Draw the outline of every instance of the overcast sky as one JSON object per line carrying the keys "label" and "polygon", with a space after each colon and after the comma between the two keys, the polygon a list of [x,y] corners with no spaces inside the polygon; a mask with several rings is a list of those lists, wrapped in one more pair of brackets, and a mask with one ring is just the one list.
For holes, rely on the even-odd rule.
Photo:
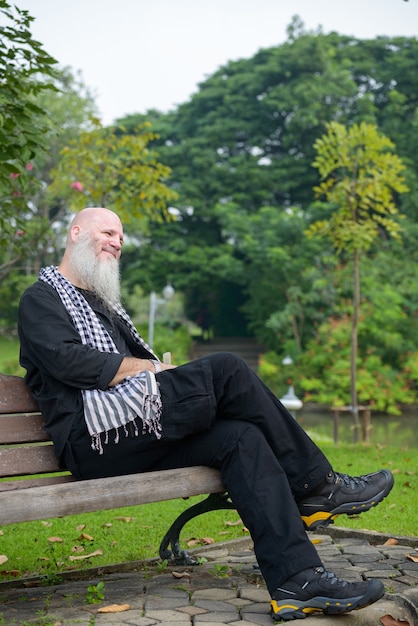
{"label": "overcast sky", "polygon": [[81,71],[85,83],[93,93],[104,124],[110,124],[114,119],[155,108],[165,112],[186,101],[198,88],[199,83],[229,61],[253,56],[259,49],[281,44],[287,39],[286,30],[294,14],[300,16],[307,30],[315,30],[320,26],[325,34],[331,31],[363,38],[372,38],[379,35],[418,36],[418,0],[232,0],[13,0],[19,7],[28,10],[35,19],[32,28],[33,36],[44,44],[45,50],[61,64]]}

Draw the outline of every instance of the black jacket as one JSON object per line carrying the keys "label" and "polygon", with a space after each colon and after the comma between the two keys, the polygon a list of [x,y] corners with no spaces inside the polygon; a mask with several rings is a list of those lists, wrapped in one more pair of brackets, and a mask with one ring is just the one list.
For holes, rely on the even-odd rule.
{"label": "black jacket", "polygon": [[26,370],[25,380],[38,401],[46,422],[45,430],[54,442],[56,454],[60,457],[73,424],[83,416],[82,389],[107,389],[109,383],[114,377],[124,357],[130,355],[142,358],[155,358],[135,343],[123,321],[109,315],[96,299],[88,298],[90,305],[102,320],[112,337],[120,353],[101,352],[83,344],[71,318],[55,290],[43,281],[38,281],[29,287],[22,296],[19,308],[18,327],[21,346],[20,355],[20,363]]}

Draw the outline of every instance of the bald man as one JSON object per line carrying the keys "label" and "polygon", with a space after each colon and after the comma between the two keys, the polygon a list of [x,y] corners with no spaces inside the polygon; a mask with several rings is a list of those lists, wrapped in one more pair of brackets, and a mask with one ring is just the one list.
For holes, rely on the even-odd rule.
{"label": "bald man", "polygon": [[331,523],[338,514],[363,512],[382,501],[393,487],[393,477],[386,469],[356,478],[337,472],[279,401],[246,364],[232,353],[218,353],[178,367],[161,363],[136,330],[120,301],[119,262],[123,241],[123,229],[118,215],[104,208],[86,208],[75,217],[70,226],[65,253],[59,266],[43,268],[37,281],[23,293],[19,310],[19,333],[21,344],[21,364],[26,370],[26,380],[40,406],[59,461],[79,479],[84,479],[198,465],[220,468],[224,484],[253,539],[256,556],[272,599],[270,608],[274,620],[294,620],[315,612],[337,614],[360,608],[378,600],[385,592],[380,580],[347,582],[326,571],[305,531]]}

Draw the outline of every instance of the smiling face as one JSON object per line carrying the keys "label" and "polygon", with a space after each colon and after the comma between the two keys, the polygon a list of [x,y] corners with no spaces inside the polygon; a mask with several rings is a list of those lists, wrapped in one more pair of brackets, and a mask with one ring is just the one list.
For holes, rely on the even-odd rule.
{"label": "smiling face", "polygon": [[87,231],[97,258],[105,259],[111,257],[119,260],[123,243],[123,229],[120,220],[116,214],[106,209],[87,209],[79,214],[80,218],[77,222],[74,222],[71,230],[74,243]]}
{"label": "smiling face", "polygon": [[106,209],[84,209],[74,220],[70,230],[65,258],[60,271],[77,286],[95,293],[105,305],[111,308],[120,301],[119,261],[123,242],[123,231],[121,223],[117,215]]}

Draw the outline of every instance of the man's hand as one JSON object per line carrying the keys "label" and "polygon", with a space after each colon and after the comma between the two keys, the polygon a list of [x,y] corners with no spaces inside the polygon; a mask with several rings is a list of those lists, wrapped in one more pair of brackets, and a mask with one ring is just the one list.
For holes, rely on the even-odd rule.
{"label": "man's hand", "polygon": [[[125,357],[120,366],[113,379],[110,381],[109,386],[113,386],[119,383],[127,377],[130,376],[134,376],[146,370],[154,372],[155,369],[152,361],[147,359],[141,359],[134,357]],[[161,362],[160,365],[161,371],[174,368],[176,366]]]}

